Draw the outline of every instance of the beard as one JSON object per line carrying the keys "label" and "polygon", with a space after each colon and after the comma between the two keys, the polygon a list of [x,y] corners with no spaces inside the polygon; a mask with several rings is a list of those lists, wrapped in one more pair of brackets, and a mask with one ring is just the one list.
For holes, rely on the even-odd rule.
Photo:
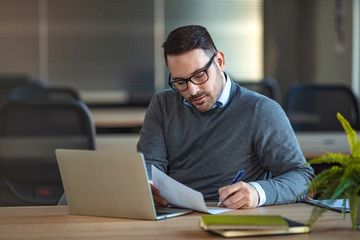
{"label": "beard", "polygon": [[215,77],[213,85],[213,91],[211,92],[203,90],[198,92],[194,95],[190,95],[186,100],[190,103],[200,112],[206,112],[213,108],[222,91],[225,84],[223,80],[224,80],[224,76],[220,71],[217,65],[215,65],[216,76]]}

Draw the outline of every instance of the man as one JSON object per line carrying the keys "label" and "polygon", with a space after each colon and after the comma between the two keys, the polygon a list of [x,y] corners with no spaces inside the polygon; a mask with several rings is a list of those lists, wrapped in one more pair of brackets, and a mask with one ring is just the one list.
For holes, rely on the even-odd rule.
{"label": "man", "polygon": [[[144,154],[150,179],[152,164],[178,181],[196,190],[202,192],[206,201],[219,201],[229,208],[252,208],[263,205],[290,203],[306,196],[307,186],[313,175],[313,169],[308,165],[304,165],[305,161],[291,126],[281,107],[273,100],[244,88],[233,82],[225,72],[225,54],[217,50],[207,30],[201,26],[183,26],[171,32],[163,45],[166,62],[170,72],[169,81],[172,90],[165,90],[155,95],[148,108],[137,147],[139,152]],[[151,185],[155,204],[166,205],[168,201],[159,196],[159,191]],[[231,185],[233,178],[241,168],[245,170],[240,182]]]}

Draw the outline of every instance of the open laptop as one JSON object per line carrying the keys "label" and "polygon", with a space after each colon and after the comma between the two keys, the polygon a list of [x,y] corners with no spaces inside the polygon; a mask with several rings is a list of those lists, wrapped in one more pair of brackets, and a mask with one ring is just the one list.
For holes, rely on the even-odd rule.
{"label": "open laptop", "polygon": [[178,216],[192,212],[193,210],[173,208],[155,208],[147,175],[145,162],[142,154],[134,152],[124,152],[81,150],[57,149],[56,155],[64,188],[69,210],[71,214],[82,215],[126,218],[155,220]]}

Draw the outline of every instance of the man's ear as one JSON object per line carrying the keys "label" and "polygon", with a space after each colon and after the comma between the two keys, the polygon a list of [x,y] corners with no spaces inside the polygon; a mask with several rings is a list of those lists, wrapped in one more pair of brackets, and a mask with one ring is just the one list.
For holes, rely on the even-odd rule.
{"label": "man's ear", "polygon": [[225,57],[223,52],[219,51],[218,51],[215,57],[215,60],[221,71],[222,72],[226,71],[225,70]]}

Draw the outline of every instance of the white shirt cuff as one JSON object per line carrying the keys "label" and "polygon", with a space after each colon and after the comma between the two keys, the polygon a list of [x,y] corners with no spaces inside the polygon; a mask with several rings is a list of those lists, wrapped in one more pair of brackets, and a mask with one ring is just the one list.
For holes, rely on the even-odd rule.
{"label": "white shirt cuff", "polygon": [[249,184],[251,184],[257,191],[259,196],[259,200],[258,207],[262,206],[266,201],[266,196],[264,191],[260,184],[256,182],[249,182]]}

